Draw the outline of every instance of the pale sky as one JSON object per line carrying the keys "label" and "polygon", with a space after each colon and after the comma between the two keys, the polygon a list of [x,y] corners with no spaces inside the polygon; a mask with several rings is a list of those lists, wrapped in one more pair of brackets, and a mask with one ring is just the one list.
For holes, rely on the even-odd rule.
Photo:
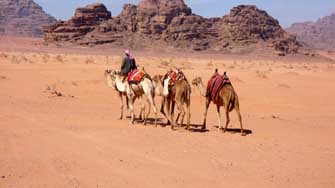
{"label": "pale sky", "polygon": [[[318,18],[335,13],[335,0],[185,0],[189,7],[191,7],[194,13],[198,14],[205,17],[220,17],[228,13],[232,7],[242,4],[252,4],[257,6],[261,9],[266,10],[270,15],[279,20],[280,23],[284,28],[295,22],[312,21],[316,21]],[[112,13],[112,17],[120,13],[123,4],[128,3],[138,4],[139,0],[34,0],[43,7],[45,11],[58,19],[66,20],[73,15],[75,8],[97,2],[104,3]]]}

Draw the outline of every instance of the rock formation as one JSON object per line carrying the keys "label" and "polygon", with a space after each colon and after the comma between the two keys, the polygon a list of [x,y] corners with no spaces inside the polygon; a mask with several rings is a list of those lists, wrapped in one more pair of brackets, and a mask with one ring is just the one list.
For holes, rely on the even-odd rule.
{"label": "rock formation", "polygon": [[74,42],[84,36],[88,33],[94,30],[102,21],[107,20],[111,18],[111,14],[106,8],[103,4],[96,3],[98,4],[93,4],[82,8],[78,8],[75,13],[75,14],[70,20],[65,22],[61,21],[53,25],[44,27],[43,30],[53,31],[51,32],[45,32],[45,41],[70,41]]}
{"label": "rock formation", "polygon": [[[62,42],[67,41],[82,45],[94,45],[108,43],[119,46],[123,46],[137,48],[147,48],[158,47],[165,48],[169,47],[189,50],[205,50],[235,52],[243,52],[247,49],[254,49],[254,47],[271,50],[280,53],[288,54],[297,52],[300,46],[298,42],[281,28],[278,22],[264,11],[257,9],[256,6],[247,6],[243,5],[233,8],[229,14],[220,18],[210,18],[208,19],[192,13],[192,10],[185,4],[183,0],[142,0],[138,5],[126,4],[120,14],[115,17],[101,16],[99,21],[84,25],[90,29],[82,29],[81,21],[86,19],[77,20],[76,15],[68,21],[58,23],[45,29],[45,40],[51,42]],[[102,13],[106,13],[106,9],[99,9]],[[77,9],[76,14],[81,9]]]}
{"label": "rock formation", "polygon": [[309,48],[315,49],[330,50],[335,50],[335,14],[332,14],[332,15],[321,18],[318,21],[314,22],[295,23],[290,27],[286,29],[286,31],[297,36],[297,40],[302,43],[306,44]]}
{"label": "rock formation", "polygon": [[52,24],[56,22],[56,19],[47,14],[43,11],[41,7],[32,0],[0,0],[0,34],[9,35],[21,36],[32,37],[39,37],[43,36],[42,26]]}

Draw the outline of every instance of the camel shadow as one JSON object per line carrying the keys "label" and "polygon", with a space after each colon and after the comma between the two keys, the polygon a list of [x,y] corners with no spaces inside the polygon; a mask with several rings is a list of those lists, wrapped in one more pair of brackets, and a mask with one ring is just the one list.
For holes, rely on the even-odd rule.
{"label": "camel shadow", "polygon": [[[206,130],[201,129],[202,125],[196,124],[190,124],[189,132],[200,133],[205,133],[210,131],[208,129],[204,129]],[[165,128],[166,127],[171,126],[171,124],[168,124],[164,118],[157,118],[157,125]],[[153,118],[148,118],[147,121],[147,125],[154,125],[155,123],[155,119]],[[184,125],[180,127],[176,127],[172,130],[180,130],[185,128],[186,126],[186,124],[182,124]],[[143,120],[139,119],[140,118],[135,118],[135,123],[143,123]],[[129,121],[131,117],[129,116],[126,117]]]}
{"label": "camel shadow", "polygon": [[[154,124],[155,122],[155,118],[147,118],[147,124]],[[135,117],[134,122],[137,123],[143,123],[144,121],[144,120],[137,117]],[[157,124],[159,125],[163,124],[161,125],[165,124],[163,122],[163,118],[157,118]],[[126,117],[129,121],[131,118],[130,116],[126,116]]]}
{"label": "camel shadow", "polygon": [[[227,128],[226,132],[234,134],[240,134],[241,133],[241,129],[237,128]],[[247,135],[253,134],[253,131],[248,129],[243,129],[246,136]],[[214,126],[216,128],[220,128],[218,126]]]}

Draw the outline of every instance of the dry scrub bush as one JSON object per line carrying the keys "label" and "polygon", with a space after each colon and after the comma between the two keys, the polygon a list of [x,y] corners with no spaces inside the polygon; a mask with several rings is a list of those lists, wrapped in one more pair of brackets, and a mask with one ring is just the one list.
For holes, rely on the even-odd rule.
{"label": "dry scrub bush", "polygon": [[211,61],[207,63],[208,68],[209,67],[212,67],[214,65],[212,61],[211,59]]}
{"label": "dry scrub bush", "polygon": [[49,59],[50,59],[50,55],[48,54],[43,54],[42,57],[42,62],[44,63],[48,63]]}
{"label": "dry scrub bush", "polygon": [[8,58],[8,55],[4,53],[1,53],[0,56],[0,58]]}
{"label": "dry scrub bush", "polygon": [[64,63],[64,59],[62,55],[58,55],[55,57],[56,61],[57,61],[61,63]]}
{"label": "dry scrub bush", "polygon": [[13,55],[11,59],[11,63],[15,64],[26,63],[33,63],[33,62],[23,55]]}
{"label": "dry scrub bush", "polygon": [[95,62],[94,58],[90,57],[87,57],[85,61],[85,64],[94,64]]}
{"label": "dry scrub bush", "polygon": [[264,79],[267,79],[268,78],[267,73],[268,75],[268,71],[263,71],[257,70],[256,73],[256,77]]}

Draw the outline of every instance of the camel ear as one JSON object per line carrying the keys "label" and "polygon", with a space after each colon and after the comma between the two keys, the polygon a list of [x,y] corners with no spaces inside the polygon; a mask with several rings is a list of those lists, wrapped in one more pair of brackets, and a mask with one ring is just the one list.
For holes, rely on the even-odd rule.
{"label": "camel ear", "polygon": [[225,71],[224,74],[225,77],[227,75]]}
{"label": "camel ear", "polygon": [[216,73],[218,73],[218,69],[216,67],[215,72]]}

